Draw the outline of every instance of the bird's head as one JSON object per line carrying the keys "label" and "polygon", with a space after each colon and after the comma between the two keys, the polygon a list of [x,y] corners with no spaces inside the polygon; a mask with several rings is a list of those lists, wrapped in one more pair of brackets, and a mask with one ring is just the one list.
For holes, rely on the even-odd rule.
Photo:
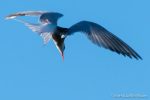
{"label": "bird's head", "polygon": [[41,15],[40,20],[42,23],[48,23],[57,24],[58,19],[64,15],[59,13],[53,12],[46,12],[48,13],[43,13],[45,14]]}

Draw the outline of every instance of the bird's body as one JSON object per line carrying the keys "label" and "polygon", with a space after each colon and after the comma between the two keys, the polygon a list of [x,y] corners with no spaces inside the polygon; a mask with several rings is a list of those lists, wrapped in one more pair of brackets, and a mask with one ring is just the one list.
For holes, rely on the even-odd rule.
{"label": "bird's body", "polygon": [[66,50],[65,49],[65,46],[64,41],[66,37],[65,34],[67,33],[68,29],[66,28],[57,27],[55,32],[52,34],[52,38],[54,42],[62,57],[64,60],[64,55],[62,51]]}
{"label": "bird's body", "polygon": [[[131,58],[133,57],[137,59],[143,59],[139,56],[140,55],[133,50],[133,49],[120,39],[116,36],[107,30],[103,27],[93,22],[87,21],[81,21],[73,25],[69,28],[64,28],[57,25],[57,22],[59,18],[63,16],[62,14],[53,12],[35,11],[24,11],[26,12],[21,12],[13,14],[10,15],[5,18],[8,19],[15,19],[23,23],[27,26],[33,31],[38,33],[43,39],[44,40],[44,44],[47,44],[51,38],[53,40],[63,59],[64,59],[64,54],[65,46],[64,42],[67,37],[77,32],[81,32],[85,34],[93,43],[101,47],[103,47],[110,50],[122,55],[127,56]],[[19,16],[40,16],[39,21],[40,19],[40,24],[35,24],[29,23],[25,21],[18,19],[15,18]]]}

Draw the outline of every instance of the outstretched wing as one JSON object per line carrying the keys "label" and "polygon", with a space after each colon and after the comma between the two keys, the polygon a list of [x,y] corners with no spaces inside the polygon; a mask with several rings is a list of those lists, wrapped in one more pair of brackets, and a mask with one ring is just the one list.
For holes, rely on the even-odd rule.
{"label": "outstretched wing", "polygon": [[[34,32],[36,32],[43,38],[44,42],[44,44],[47,44],[51,38],[51,33],[53,33],[56,28],[57,22],[58,19],[63,16],[62,14],[54,12],[38,11],[22,11],[24,12],[20,12],[8,15],[6,18],[7,19],[13,19],[18,21],[24,24]],[[27,22],[23,20],[21,20],[16,18],[21,16],[39,16],[39,20],[43,23],[37,24],[35,24]]]}
{"label": "outstretched wing", "polygon": [[38,36],[39,34],[42,38],[44,42],[44,44],[47,44],[51,38],[52,37],[51,34],[52,36],[51,32],[52,34],[56,28],[56,26],[52,24],[36,24],[30,23],[20,19],[13,19],[22,23],[34,32],[38,33]]}
{"label": "outstretched wing", "polygon": [[95,23],[87,21],[82,21],[70,27],[68,32],[67,35],[71,35],[76,32],[81,32],[85,33],[90,40],[95,44],[99,46],[101,46],[105,48],[118,53],[119,54],[123,54],[121,55],[127,56],[131,58],[133,57],[137,59],[142,59],[133,49],[120,39],[116,36],[107,30],[103,27]]}
{"label": "outstretched wing", "polygon": [[23,16],[39,16],[39,20],[43,23],[48,23],[57,24],[58,19],[63,16],[63,14],[55,12],[51,12],[41,11],[22,11],[24,12],[20,12],[12,14],[11,14],[5,17],[7,18],[4,18],[8,20],[9,19],[15,19],[16,17]]}
{"label": "outstretched wing", "polygon": [[45,13],[47,12],[45,11],[22,11],[24,12],[19,12],[12,14],[11,14],[7,16],[6,15],[6,19],[13,19],[19,16],[40,16]]}

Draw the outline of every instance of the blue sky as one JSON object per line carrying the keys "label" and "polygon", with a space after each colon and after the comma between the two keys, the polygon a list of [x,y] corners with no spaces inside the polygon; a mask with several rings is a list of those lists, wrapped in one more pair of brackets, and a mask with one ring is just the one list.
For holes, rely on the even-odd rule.
{"label": "blue sky", "polygon": [[[149,78],[150,74],[149,54],[150,49],[148,41],[150,36],[150,19],[149,7],[150,1],[148,0],[74,0],[15,0],[9,1],[5,0],[0,3],[1,13],[0,20],[1,26],[0,35],[0,62],[0,100],[116,100],[112,95],[123,94],[142,94],[150,96],[150,86],[149,88],[150,80]],[[83,20],[93,21],[100,24],[119,37],[132,47],[142,56],[144,60],[140,61],[130,59],[96,46],[91,43],[84,35],[78,33],[66,39],[65,44],[66,42],[65,59],[63,62],[52,40],[47,46],[43,47],[43,43],[41,38],[30,30],[20,23],[13,21],[7,21],[3,19],[8,14],[20,11],[25,11],[28,10],[42,10],[59,12],[65,15],[59,21],[60,26],[68,27],[77,22]],[[139,99],[140,98],[134,98],[134,100]],[[125,98],[118,98],[121,100]]]}

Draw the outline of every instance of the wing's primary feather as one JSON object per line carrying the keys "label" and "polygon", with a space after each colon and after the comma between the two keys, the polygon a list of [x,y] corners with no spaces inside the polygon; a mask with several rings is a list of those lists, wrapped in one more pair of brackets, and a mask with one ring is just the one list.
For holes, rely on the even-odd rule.
{"label": "wing's primary feather", "polygon": [[24,12],[20,12],[8,15],[7,17],[6,15],[6,19],[13,19],[19,16],[39,16],[47,12],[45,11],[22,11]]}
{"label": "wing's primary feather", "polygon": [[71,35],[76,32],[81,32],[85,33],[90,40],[95,44],[99,46],[101,46],[107,49],[111,49],[110,50],[118,53],[119,54],[123,54],[121,55],[127,56],[131,58],[133,57],[137,59],[143,59],[139,56],[140,55],[133,50],[133,49],[120,39],[116,36],[107,30],[103,27],[95,23],[87,21],[82,21],[70,27],[68,32],[67,35]]}

